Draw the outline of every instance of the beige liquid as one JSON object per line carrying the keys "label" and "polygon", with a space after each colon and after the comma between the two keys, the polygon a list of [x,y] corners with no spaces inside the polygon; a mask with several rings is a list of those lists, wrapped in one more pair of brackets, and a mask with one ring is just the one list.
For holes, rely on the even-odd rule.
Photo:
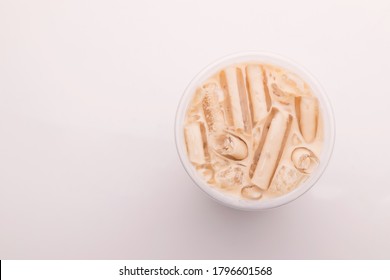
{"label": "beige liquid", "polygon": [[323,133],[322,116],[317,100],[307,83],[295,74],[274,66],[249,63],[229,66],[212,76],[195,91],[186,113],[184,131],[187,153],[190,161],[209,186],[242,198],[255,200],[282,195],[294,189],[304,182],[317,167],[323,143]]}

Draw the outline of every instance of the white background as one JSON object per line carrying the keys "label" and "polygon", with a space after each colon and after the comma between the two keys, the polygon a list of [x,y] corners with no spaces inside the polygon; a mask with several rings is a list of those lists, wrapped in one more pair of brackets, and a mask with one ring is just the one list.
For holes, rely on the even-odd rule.
{"label": "white background", "polygon": [[[390,171],[389,167],[390,117],[390,1],[303,1],[134,1],[106,0],[39,1],[0,0],[0,258],[14,259],[47,258],[94,259],[235,258],[295,259],[300,258],[390,258]],[[330,165],[317,185],[300,199],[286,206],[266,212],[243,212],[227,208],[212,201],[195,186],[182,167],[176,152],[173,129],[175,113],[181,94],[194,75],[209,63],[226,54],[249,50],[271,51],[291,58],[305,67],[322,83],[333,104],[336,118],[336,145]]]}

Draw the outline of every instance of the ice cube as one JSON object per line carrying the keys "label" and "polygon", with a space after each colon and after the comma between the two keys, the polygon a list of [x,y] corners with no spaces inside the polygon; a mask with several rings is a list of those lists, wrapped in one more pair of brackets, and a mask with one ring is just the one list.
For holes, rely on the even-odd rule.
{"label": "ice cube", "polygon": [[250,185],[250,186],[243,187],[241,190],[241,195],[246,198],[249,199],[256,200],[261,198],[262,196],[262,190],[258,187],[254,185]]}
{"label": "ice cube", "polygon": [[294,134],[292,137],[292,144],[294,145],[298,145],[302,143],[302,141],[297,134]]}
{"label": "ice cube", "polygon": [[214,173],[212,168],[209,166],[202,166],[204,167],[197,168],[198,173],[208,182],[210,182],[213,178]]}
{"label": "ice cube", "polygon": [[296,170],[287,166],[283,165],[278,170],[272,182],[270,189],[271,192],[276,192],[285,193],[293,189],[298,186],[298,185],[304,177],[305,176],[301,174]]}
{"label": "ice cube", "polygon": [[248,148],[246,143],[241,139],[229,133],[222,133],[212,137],[211,144],[214,149],[217,153],[230,159],[237,160],[241,160],[245,159],[248,155]]}
{"label": "ice cube", "polygon": [[315,154],[310,150],[306,148],[302,147],[301,147],[294,149],[291,156],[291,160],[293,161],[295,168],[296,168],[300,171],[306,174],[308,174],[312,173],[319,163],[319,161]]}
{"label": "ice cube", "polygon": [[222,188],[231,189],[241,187],[243,180],[243,169],[238,166],[229,166],[229,167],[220,171],[216,174],[216,180],[220,185]]}

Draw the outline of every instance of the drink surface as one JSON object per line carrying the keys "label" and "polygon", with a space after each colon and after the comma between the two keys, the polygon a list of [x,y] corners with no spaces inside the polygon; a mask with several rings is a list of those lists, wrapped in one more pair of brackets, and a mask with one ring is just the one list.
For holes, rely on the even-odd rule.
{"label": "drink surface", "polygon": [[282,195],[298,187],[314,172],[318,165],[324,137],[321,111],[318,100],[307,83],[294,73],[269,64],[248,63],[232,65],[221,70],[210,77],[197,88],[187,108],[184,125],[184,136],[188,158],[201,177],[210,187],[244,199],[259,200]]}

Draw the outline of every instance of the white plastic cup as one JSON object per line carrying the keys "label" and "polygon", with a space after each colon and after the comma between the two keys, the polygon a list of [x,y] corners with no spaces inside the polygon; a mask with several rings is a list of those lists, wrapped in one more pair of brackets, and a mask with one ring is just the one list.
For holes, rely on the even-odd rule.
{"label": "white plastic cup", "polygon": [[[211,64],[196,75],[185,90],[179,104],[176,115],[175,132],[175,137],[177,150],[182,163],[185,169],[194,182],[208,195],[224,205],[241,210],[263,210],[278,207],[288,203],[298,198],[310,189],[320,178],[327,166],[332,154],[335,137],[335,124],[333,111],[331,105],[327,96],[320,84],[311,74],[301,66],[289,59],[271,53],[255,52],[246,52],[230,55],[222,58]],[[315,170],[308,179],[292,191],[278,197],[255,201],[243,199],[239,197],[224,192],[207,184],[199,174],[189,160],[184,139],[184,122],[187,109],[190,102],[197,88],[203,84],[207,79],[219,71],[230,65],[242,63],[250,63],[254,63],[275,65],[292,72],[299,76],[310,86],[313,93],[319,100],[319,106],[322,114],[324,126],[324,140],[322,152],[319,156],[319,164]]]}

